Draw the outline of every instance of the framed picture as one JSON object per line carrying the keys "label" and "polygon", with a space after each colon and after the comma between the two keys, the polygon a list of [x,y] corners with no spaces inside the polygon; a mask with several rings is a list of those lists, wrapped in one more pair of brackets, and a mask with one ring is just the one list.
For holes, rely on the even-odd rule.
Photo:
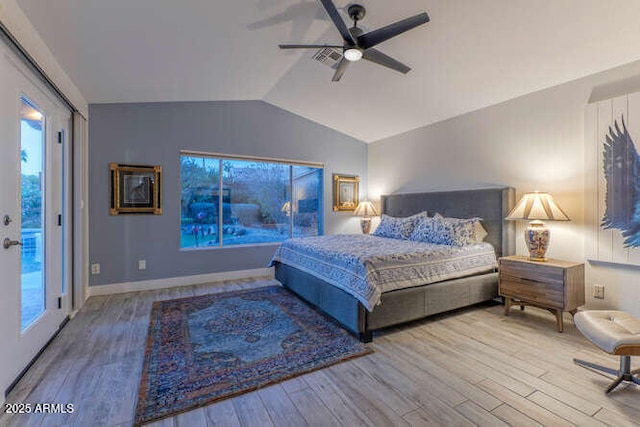
{"label": "framed picture", "polygon": [[161,201],[161,184],[162,166],[151,166],[129,165],[110,163],[110,178],[111,186],[110,215],[116,215],[126,213],[148,213],[157,215],[162,214]]}
{"label": "framed picture", "polygon": [[333,211],[355,211],[359,201],[358,198],[359,191],[358,187],[359,183],[359,176],[354,176],[333,174]]}

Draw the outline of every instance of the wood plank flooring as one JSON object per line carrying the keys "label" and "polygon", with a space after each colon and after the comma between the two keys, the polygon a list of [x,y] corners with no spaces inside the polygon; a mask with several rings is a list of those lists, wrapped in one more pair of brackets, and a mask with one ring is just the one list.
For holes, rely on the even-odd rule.
{"label": "wood plank flooring", "polygon": [[[513,310],[509,317],[503,316],[500,305],[481,305],[386,330],[376,336],[371,345],[375,353],[151,424],[156,427],[235,426],[403,426],[411,425],[548,426],[635,426],[640,425],[640,387],[630,385],[621,387],[610,396],[603,395],[610,378],[574,365],[571,358],[577,357],[613,367],[618,367],[618,358],[606,354],[587,342],[576,329],[569,315],[565,313],[565,333],[555,332],[555,318],[546,311],[530,307],[523,312]],[[90,298],[80,312],[70,321],[8,397],[6,402],[29,403],[72,403],[76,410],[71,414],[1,415],[0,426],[128,426],[132,424],[151,306],[157,300],[273,285],[275,281],[263,278]],[[637,369],[639,357],[632,363]]]}

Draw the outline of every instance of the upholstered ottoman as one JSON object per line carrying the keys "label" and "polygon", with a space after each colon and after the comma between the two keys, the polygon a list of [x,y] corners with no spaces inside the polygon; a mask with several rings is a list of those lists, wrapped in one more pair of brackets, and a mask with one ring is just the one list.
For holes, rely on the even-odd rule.
{"label": "upholstered ottoman", "polygon": [[617,379],[612,383],[606,391],[607,394],[614,390],[622,381],[640,384],[640,378],[635,376],[640,370],[631,371],[631,356],[640,356],[640,320],[625,312],[617,311],[599,310],[595,311],[582,311],[575,314],[574,319],[575,324],[585,337],[603,350],[610,354],[621,356],[619,371],[577,359],[573,360],[578,365],[616,375]]}

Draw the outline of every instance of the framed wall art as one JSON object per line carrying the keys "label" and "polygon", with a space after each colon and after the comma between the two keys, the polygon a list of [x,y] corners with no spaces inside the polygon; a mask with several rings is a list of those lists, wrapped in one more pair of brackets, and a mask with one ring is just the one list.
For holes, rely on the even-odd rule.
{"label": "framed wall art", "polygon": [[162,214],[161,199],[162,173],[162,166],[156,166],[126,165],[125,164],[110,163],[110,179],[111,185],[110,198],[110,215],[116,215],[125,213],[136,214]]}
{"label": "framed wall art", "polygon": [[586,158],[585,169],[585,224],[585,255],[587,259],[596,261],[623,264],[640,265],[640,125],[640,92],[587,104],[585,120]]}
{"label": "framed wall art", "polygon": [[357,176],[333,174],[333,211],[355,211],[359,201],[358,199],[359,185],[359,177]]}

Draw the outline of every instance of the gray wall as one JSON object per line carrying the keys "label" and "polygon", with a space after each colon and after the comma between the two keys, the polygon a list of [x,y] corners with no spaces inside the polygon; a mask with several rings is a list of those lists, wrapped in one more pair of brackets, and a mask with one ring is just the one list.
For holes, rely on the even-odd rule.
{"label": "gray wall", "polygon": [[[552,237],[548,255],[551,257],[585,262],[585,235],[594,225],[585,223],[585,201],[595,190],[585,186],[585,106],[590,102],[640,90],[640,61],[551,88],[373,143],[368,147],[369,165],[369,196],[399,192],[415,192],[439,189],[458,189],[508,185],[516,188],[519,196],[525,192],[537,190],[550,192],[571,218],[571,222],[548,222]],[[640,272],[633,266],[587,262],[587,279],[586,288],[587,306],[593,308],[615,308],[625,310],[640,316]],[[518,222],[517,253],[527,254],[522,235],[526,223]],[[606,285],[605,300],[595,300],[592,296],[593,283]],[[640,138],[632,135],[637,142]]]}
{"label": "gray wall", "polygon": [[[91,276],[90,286],[267,267],[276,245],[179,251],[180,197],[180,149],[320,162],[325,163],[325,234],[360,232],[358,220],[350,214],[332,212],[331,173],[358,174],[361,178],[361,197],[367,187],[367,148],[365,143],[261,101],[222,101],[120,104],[92,104],[89,108],[89,177],[90,262],[101,264],[101,274]],[[109,179],[108,166],[110,162],[163,166],[163,215],[109,215]],[[141,271],[137,269],[137,259],[146,259],[148,269]]]}

